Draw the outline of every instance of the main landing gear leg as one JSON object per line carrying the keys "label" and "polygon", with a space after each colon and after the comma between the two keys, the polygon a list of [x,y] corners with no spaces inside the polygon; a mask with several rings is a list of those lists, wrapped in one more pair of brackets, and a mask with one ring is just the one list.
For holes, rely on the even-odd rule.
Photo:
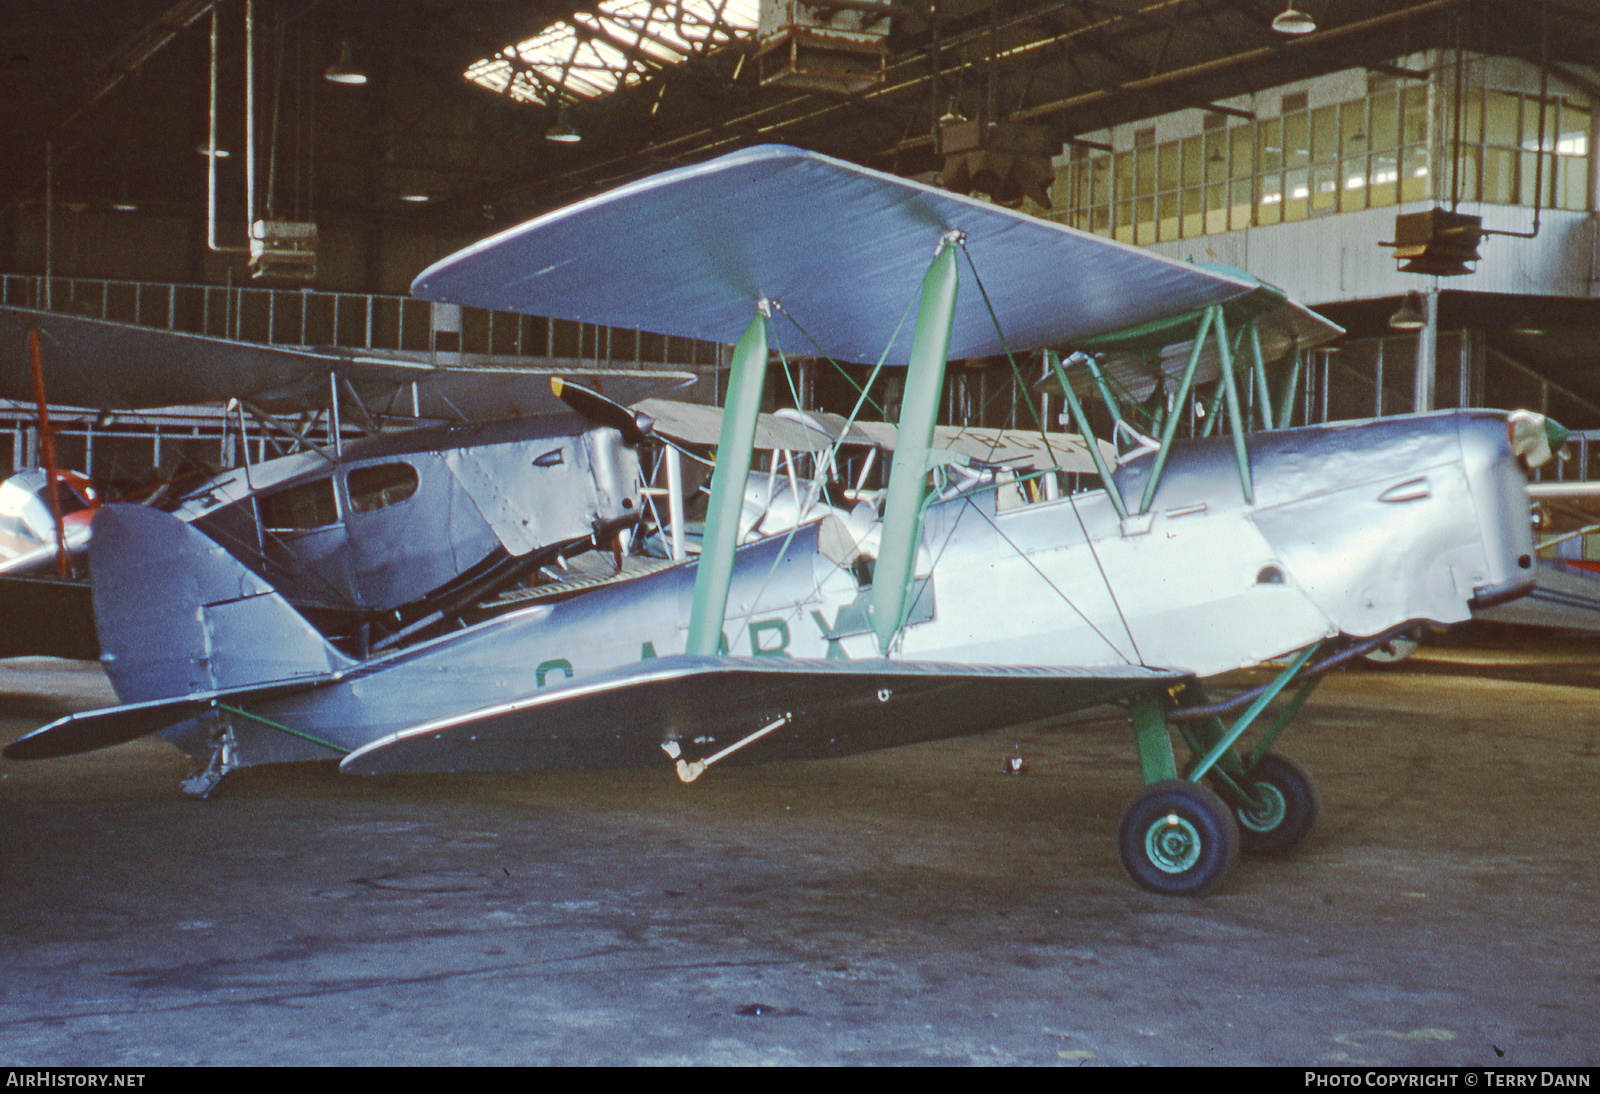
{"label": "main landing gear leg", "polygon": [[[1141,696],[1132,706],[1132,723],[1146,786],[1125,808],[1119,828],[1119,850],[1125,870],[1141,887],[1166,895],[1202,896],[1216,889],[1231,869],[1240,852],[1266,855],[1288,853],[1305,840],[1315,823],[1319,806],[1315,785],[1300,764],[1267,751],[1314,689],[1316,678],[1304,682],[1247,755],[1236,747],[1243,733],[1311,658],[1314,648],[1296,657],[1255,699],[1231,727],[1215,714],[1187,713],[1186,708],[1204,707],[1207,699],[1198,684],[1187,684],[1177,696],[1179,706],[1168,714],[1157,695]],[[1180,778],[1167,722],[1176,723],[1194,759]]]}
{"label": "main landing gear leg", "polygon": [[[1245,854],[1262,856],[1281,855],[1294,851],[1309,836],[1321,808],[1313,778],[1293,759],[1268,751],[1314,689],[1316,679],[1303,683],[1250,752],[1244,755],[1230,741],[1231,732],[1219,717],[1211,716],[1191,722],[1178,722],[1179,731],[1195,756],[1205,758],[1217,753],[1214,765],[1202,768],[1198,759],[1191,769],[1189,778],[1203,778],[1231,808],[1240,828],[1241,848]],[[1205,702],[1203,692],[1194,686],[1196,704]]]}

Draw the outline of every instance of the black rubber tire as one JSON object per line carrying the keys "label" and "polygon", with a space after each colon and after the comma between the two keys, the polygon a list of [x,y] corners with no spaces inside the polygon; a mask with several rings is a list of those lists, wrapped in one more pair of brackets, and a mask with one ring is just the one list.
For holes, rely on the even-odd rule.
{"label": "black rubber tire", "polygon": [[1240,848],[1239,829],[1232,810],[1211,788],[1177,778],[1151,784],[1132,799],[1124,810],[1119,827],[1119,850],[1125,871],[1139,886],[1162,895],[1203,896],[1215,890],[1237,861]]}
{"label": "black rubber tire", "polygon": [[1269,806],[1264,812],[1240,808],[1234,812],[1239,825],[1242,850],[1247,854],[1268,856],[1288,854],[1298,848],[1312,832],[1320,811],[1320,802],[1314,780],[1298,762],[1283,756],[1268,753],[1243,780],[1253,792],[1268,800]]}

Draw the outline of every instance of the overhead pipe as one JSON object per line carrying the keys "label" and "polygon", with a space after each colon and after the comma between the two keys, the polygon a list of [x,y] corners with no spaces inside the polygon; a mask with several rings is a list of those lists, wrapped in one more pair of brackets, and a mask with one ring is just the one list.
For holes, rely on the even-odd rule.
{"label": "overhead pipe", "polygon": [[[1547,154],[1544,148],[1546,112],[1548,105],[1548,84],[1550,69],[1548,13],[1549,4],[1541,3],[1540,102],[1535,142],[1534,212],[1531,232],[1522,232],[1482,228],[1480,235],[1497,235],[1528,239],[1537,238],[1540,232],[1544,182],[1544,168]],[[1548,154],[1551,160],[1555,160],[1559,138],[1559,133]],[[1459,162],[1462,150],[1459,139],[1454,150],[1454,159]],[[1458,91],[1456,114],[1461,115],[1461,102]]]}

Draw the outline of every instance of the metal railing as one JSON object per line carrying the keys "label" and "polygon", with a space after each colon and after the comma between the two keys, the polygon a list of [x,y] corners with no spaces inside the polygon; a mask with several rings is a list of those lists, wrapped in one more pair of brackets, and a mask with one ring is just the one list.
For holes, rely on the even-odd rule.
{"label": "metal railing", "polygon": [[504,358],[555,357],[588,360],[601,364],[716,365],[723,350],[719,344],[618,328],[462,306],[441,305],[406,296],[269,287],[133,281],[71,277],[7,274],[0,275],[0,303],[77,314],[136,325],[273,345],[313,346],[414,353],[445,351]]}
{"label": "metal railing", "polygon": [[[459,353],[496,363],[542,358],[591,361],[598,365],[687,368],[715,377],[725,347],[713,343],[471,307],[437,306],[428,301],[390,294],[329,292],[311,289],[153,282],[90,278],[0,274],[0,304],[43,309],[141,326],[263,344],[412,354]],[[230,465],[237,441],[223,415],[200,408],[169,408],[165,411],[120,414],[108,422],[58,407],[55,436],[62,466],[114,477],[130,467],[160,467],[178,451]],[[0,472],[36,464],[38,441],[32,405],[0,403]],[[254,458],[269,456],[268,442],[253,429],[247,431]]]}

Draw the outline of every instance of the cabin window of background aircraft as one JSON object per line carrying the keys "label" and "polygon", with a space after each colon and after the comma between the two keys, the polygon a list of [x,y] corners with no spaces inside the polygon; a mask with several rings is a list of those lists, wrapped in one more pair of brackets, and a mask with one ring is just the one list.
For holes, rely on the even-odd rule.
{"label": "cabin window of background aircraft", "polygon": [[340,519],[332,480],[330,476],[274,493],[262,495],[257,498],[261,523],[267,531],[278,534],[302,532],[337,524]]}
{"label": "cabin window of background aircraft", "polygon": [[[1422,200],[1449,201],[1456,187],[1462,200],[1533,206],[1539,157],[1544,157],[1541,206],[1580,211],[1587,209],[1591,107],[1587,99],[1553,94],[1544,99],[1544,127],[1540,133],[1540,96],[1483,87],[1483,62],[1467,65],[1459,154],[1452,165],[1446,152],[1457,128],[1453,108],[1439,98],[1451,88],[1447,70],[1431,90],[1427,83],[1371,73],[1364,98],[1311,108],[1306,91],[1283,93],[1278,116],[1241,121],[1226,113],[1206,113],[1200,135],[1157,143],[1154,125],[1134,130],[1133,149],[1108,155],[1077,150],[1057,174],[1058,218],[1075,227],[1130,243],[1146,244]],[[1445,156],[1437,171],[1432,160]]]}
{"label": "cabin window of background aircraft", "polygon": [[406,500],[414,495],[418,487],[417,471],[408,463],[401,462],[353,469],[348,473],[346,482],[351,511],[356,514],[371,512]]}

